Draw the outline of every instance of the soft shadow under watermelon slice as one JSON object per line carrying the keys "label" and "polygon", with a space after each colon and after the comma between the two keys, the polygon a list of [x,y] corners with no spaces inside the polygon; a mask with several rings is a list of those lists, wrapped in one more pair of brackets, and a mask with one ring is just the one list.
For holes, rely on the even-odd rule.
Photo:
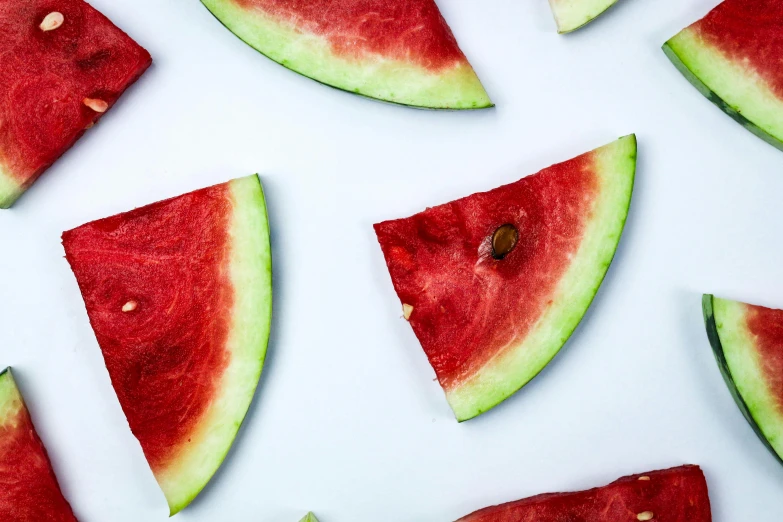
{"label": "soft shadow under watermelon slice", "polygon": [[100,13],[81,0],[0,0],[0,127],[0,208],[9,208],[33,182],[115,103],[120,96],[150,65],[151,59],[147,52]]}
{"label": "soft shadow under watermelon slice", "polygon": [[44,446],[36,432],[22,396],[14,380],[10,367],[0,372],[0,486],[0,520],[11,522],[77,522],[70,506],[62,494]]}
{"label": "soft shadow under watermelon slice", "polygon": [[262,187],[256,175],[201,190],[87,224],[63,234],[65,253],[79,284],[90,320],[121,406],[168,501],[172,515],[187,506],[213,476],[229,450],[251,402],[262,368],[269,336],[272,306],[271,259],[267,214]]}
{"label": "soft shadow under watermelon slice", "polygon": [[[627,136],[613,143],[500,188],[432,208],[411,217],[377,224],[375,229],[404,312],[431,363],[458,420],[463,421],[487,411],[517,391],[541,371],[566,342],[589,307],[612,260],[622,232],[630,204],[636,164],[636,136]],[[514,247],[501,257],[494,250],[503,244]]]}
{"label": "soft shadow under watermelon slice", "polygon": [[705,294],[702,304],[707,333],[720,370],[732,395],[743,414],[758,436],[779,462],[783,463],[783,310],[772,309],[719,298]]}
{"label": "soft shadow under watermelon slice", "polygon": [[545,494],[518,501],[483,509],[460,519],[456,522],[563,522],[567,521],[592,522],[637,522],[641,521],[682,522],[711,522],[711,511],[706,481],[700,467],[690,465],[621,478],[606,486],[580,492]]}
{"label": "soft shadow under watermelon slice", "polygon": [[407,0],[403,2],[383,0],[313,0],[294,2],[283,0],[201,0],[211,13],[237,36],[263,54],[290,69],[320,82],[349,92],[393,103],[432,109],[476,109],[489,107],[493,105],[433,0]]}

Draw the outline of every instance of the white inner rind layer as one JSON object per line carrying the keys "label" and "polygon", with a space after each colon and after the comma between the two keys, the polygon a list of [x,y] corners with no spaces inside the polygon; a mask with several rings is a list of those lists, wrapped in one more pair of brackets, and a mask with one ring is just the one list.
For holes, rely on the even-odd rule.
{"label": "white inner rind layer", "polygon": [[438,109],[476,109],[489,107],[493,105],[471,66],[466,61],[455,63],[453,67],[435,71],[430,71],[414,63],[386,58],[375,53],[359,58],[344,57],[335,54],[329,41],[323,37],[297,29],[291,24],[272,17],[260,9],[244,8],[239,6],[232,0],[202,0],[203,4],[229,29],[241,39],[266,56],[292,70],[330,86],[365,96],[399,104]]}
{"label": "white inner rind layer", "polygon": [[747,304],[713,297],[712,302],[714,319],[723,353],[730,373],[730,379],[747,407],[753,419],[774,451],[783,459],[783,414],[778,400],[769,388],[763,369],[763,362],[756,346],[755,336],[749,331],[746,320]]}
{"label": "white inner rind layer", "polygon": [[769,84],[749,63],[731,59],[719,49],[706,41],[700,34],[698,28],[692,26],[684,30],[664,44],[663,50],[678,69],[701,93],[749,130],[769,143],[783,150],[783,100],[777,96]]}
{"label": "white inner rind layer", "polygon": [[272,310],[272,263],[268,220],[263,191],[259,178],[255,175],[230,182],[233,209],[230,228],[230,276],[234,293],[234,304],[230,313],[231,323],[226,349],[230,359],[217,388],[216,393],[202,419],[189,437],[190,441],[172,458],[169,466],[155,475],[166,497],[172,515],[186,507],[204,487],[220,466],[229,450],[251,403],[261,373],[269,339]]}
{"label": "white inner rind layer", "polygon": [[21,196],[25,189],[22,184],[17,181],[8,173],[6,171],[2,164],[0,164],[0,209],[9,209],[17,199]]}
{"label": "white inner rind layer", "polygon": [[567,33],[582,27],[596,18],[617,2],[617,0],[549,0],[557,25],[559,33]]}
{"label": "white inner rind layer", "polygon": [[25,408],[23,399],[18,389],[9,367],[4,370],[0,371],[0,428],[12,429],[17,426],[19,413]]}
{"label": "white inner rind layer", "polygon": [[447,399],[459,421],[468,420],[492,408],[516,392],[540,372],[558,352],[573,332],[591,303],[611,263],[623,230],[630,204],[635,175],[636,155],[636,138],[633,134],[592,152],[593,160],[590,172],[598,178],[599,186],[590,215],[586,223],[581,244],[551,295],[551,301],[527,334],[502,350],[473,376],[453,389],[446,390]]}

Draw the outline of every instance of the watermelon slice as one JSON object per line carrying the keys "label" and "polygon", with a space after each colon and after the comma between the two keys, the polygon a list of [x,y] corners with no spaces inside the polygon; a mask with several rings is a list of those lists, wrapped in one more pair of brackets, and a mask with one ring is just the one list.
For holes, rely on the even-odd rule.
{"label": "watermelon slice", "polygon": [[703,298],[703,310],[708,336],[721,372],[738,406],[759,437],[778,460],[783,464],[783,311],[718,298],[706,294]]}
{"label": "watermelon slice", "polygon": [[313,0],[292,2],[288,0],[202,0],[205,6],[228,28],[240,38],[266,56],[294,71],[328,85],[365,96],[399,104],[436,109],[474,109],[491,107],[492,103],[433,0],[408,0],[404,2],[383,0]]}
{"label": "watermelon slice", "polygon": [[377,224],[375,229],[406,318],[412,326],[459,421],[470,419],[496,406],[531,380],[558,352],[582,318],[602,281],[617,247],[630,204],[635,171],[636,136],[628,136],[613,143],[503,187],[432,208],[411,217]]}
{"label": "watermelon slice", "polygon": [[173,514],[187,506],[213,476],[227,454],[252,400],[261,373],[270,330],[272,291],[269,234],[264,196],[258,176],[246,177],[87,224],[62,234],[66,255],[76,277],[115,391],[133,433],[138,439]]}
{"label": "watermelon slice", "polygon": [[101,14],[81,0],[0,0],[0,92],[4,94],[0,100],[0,208],[9,208],[31,184],[116,102],[119,97],[150,65],[151,59],[148,53]]}
{"label": "watermelon slice", "polygon": [[698,466],[689,465],[622,478],[606,486],[580,492],[545,494],[518,501],[483,509],[462,518],[457,522],[634,522],[640,521],[665,522],[711,522],[711,511],[707,485],[704,475]]}
{"label": "watermelon slice", "polygon": [[310,512],[299,522],[318,522],[318,520],[315,515],[311,512]]}
{"label": "watermelon slice", "polygon": [[36,432],[22,396],[17,387],[10,369],[7,368],[0,373],[0,486],[0,520],[19,522],[77,522],[73,512],[61,492],[45,448]]}
{"label": "watermelon slice", "polygon": [[675,65],[698,90],[729,115],[749,130],[774,146],[783,150],[783,70],[780,66],[783,56],[783,47],[780,42],[783,37],[783,4],[778,0],[725,0],[704,18],[684,30],[664,44],[663,50]]}
{"label": "watermelon slice", "polygon": [[556,21],[559,33],[568,33],[580,28],[587,24],[602,14],[617,2],[617,0],[549,0],[550,5]]}

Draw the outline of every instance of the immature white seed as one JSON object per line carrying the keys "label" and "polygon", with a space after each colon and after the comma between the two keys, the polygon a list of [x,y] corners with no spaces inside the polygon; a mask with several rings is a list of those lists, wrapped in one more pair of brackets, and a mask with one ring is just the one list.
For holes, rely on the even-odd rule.
{"label": "immature white seed", "polygon": [[648,476],[642,476],[637,479],[640,481],[649,481],[652,479]]}
{"label": "immature white seed", "polygon": [[122,311],[127,313],[133,311],[137,308],[138,304],[136,301],[131,300],[124,304],[122,308]]}
{"label": "immature white seed", "polygon": [[108,103],[103,100],[91,98],[85,98],[83,101],[84,105],[85,105],[94,111],[100,113],[104,113],[108,108]]}
{"label": "immature white seed", "polygon": [[649,511],[645,511],[638,514],[637,515],[637,520],[642,521],[648,521],[652,520],[654,516],[653,512]]}
{"label": "immature white seed", "polygon": [[403,315],[406,320],[409,320],[414,309],[414,307],[408,304],[403,304]]}
{"label": "immature white seed", "polygon": [[48,14],[43,20],[39,26],[40,29],[45,32],[57,29],[64,23],[64,16],[59,12],[54,11]]}

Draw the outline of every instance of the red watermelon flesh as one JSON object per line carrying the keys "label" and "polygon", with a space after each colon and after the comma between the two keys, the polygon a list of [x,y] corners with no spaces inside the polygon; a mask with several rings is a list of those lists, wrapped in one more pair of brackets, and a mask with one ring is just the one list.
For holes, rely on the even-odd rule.
{"label": "red watermelon flesh", "polygon": [[[0,208],[7,208],[113,104],[120,96],[150,65],[151,59],[147,52],[100,13],[82,0],[0,0],[0,92],[5,93],[0,102]],[[50,30],[40,29],[48,17],[55,21]]]}
{"label": "red watermelon flesh", "polygon": [[682,466],[676,468],[625,477],[606,486],[580,492],[545,494],[514,502],[486,508],[462,518],[456,522],[635,522],[642,521],[665,522],[710,522],[712,519],[706,479],[698,466]]}
{"label": "red watermelon flesh", "polygon": [[[627,214],[634,174],[636,147],[633,135],[503,187],[431,208],[411,217],[377,224],[375,228],[394,286],[410,322],[459,420],[466,420],[498,404],[534,377],[559,350],[589,305],[612,258]],[[495,231],[508,223],[517,229],[518,241],[515,248],[500,260],[493,256],[492,242]]]}
{"label": "red watermelon flesh", "polygon": [[268,339],[271,310],[271,270],[267,221],[262,189],[256,175],[190,193],[84,225],[62,234],[67,259],[74,271],[113,385],[130,426],[168,500],[173,514],[185,507],[205,485],[224,458],[248,408],[258,382]]}
{"label": "red watermelon flesh", "polygon": [[70,506],[62,494],[44,446],[37,434],[28,411],[11,373],[10,368],[0,372],[0,520],[11,522],[75,522],[76,520]]}

